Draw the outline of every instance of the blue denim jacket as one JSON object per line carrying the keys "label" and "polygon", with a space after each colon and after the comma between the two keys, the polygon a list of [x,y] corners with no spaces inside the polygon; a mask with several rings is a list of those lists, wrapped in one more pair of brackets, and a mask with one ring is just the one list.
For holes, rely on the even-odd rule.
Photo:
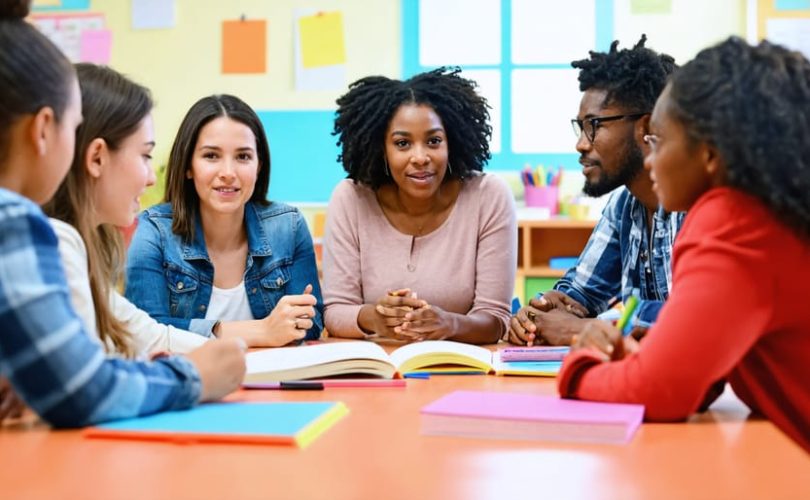
{"label": "blue denim jacket", "polygon": [[653,216],[654,230],[650,239],[645,207],[624,186],[613,193],[603,211],[602,215],[576,265],[572,268],[555,284],[554,289],[565,293],[587,307],[592,316],[605,312],[609,300],[617,295],[625,302],[635,288],[639,290],[641,302],[634,318],[634,325],[647,326],[655,322],[659,311],[668,297],[671,288],[672,248],[676,235],[683,223],[685,212],[667,213],[660,207]]}
{"label": "blue denim jacket", "polygon": [[[126,270],[126,297],[158,321],[210,337],[216,320],[204,320],[212,293],[214,269],[207,252],[200,220],[196,221],[194,241],[190,244],[172,232],[172,210],[170,204],[164,203],[147,209],[139,216],[137,228],[129,247]],[[322,315],[323,303],[311,237],[305,221],[298,209],[274,201],[269,207],[248,203],[245,208],[245,223],[248,241],[248,254],[244,281],[249,303],[253,315],[257,320],[268,316],[283,296],[301,294],[307,284],[312,284],[317,303],[313,327],[307,332],[306,339],[318,339],[323,328]]]}

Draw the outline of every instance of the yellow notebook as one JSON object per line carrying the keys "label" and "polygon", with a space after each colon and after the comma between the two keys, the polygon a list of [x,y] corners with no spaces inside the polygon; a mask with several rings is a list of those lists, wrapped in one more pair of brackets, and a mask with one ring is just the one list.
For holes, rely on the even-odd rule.
{"label": "yellow notebook", "polygon": [[391,379],[401,375],[415,373],[459,374],[477,373],[482,374],[490,373],[510,375],[554,376],[557,372],[549,369],[539,372],[517,368],[512,364],[501,363],[499,354],[478,346],[450,341],[431,341],[417,342],[400,347],[389,354],[376,343],[365,341],[348,341],[295,347],[266,349],[247,354],[247,366],[246,383],[284,381],[341,376],[364,375]]}

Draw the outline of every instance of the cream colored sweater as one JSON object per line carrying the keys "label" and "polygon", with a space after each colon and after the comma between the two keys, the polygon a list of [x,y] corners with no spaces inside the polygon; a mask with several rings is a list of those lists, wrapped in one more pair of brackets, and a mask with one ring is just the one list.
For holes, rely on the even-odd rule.
{"label": "cream colored sweater", "polygon": [[[145,356],[156,351],[167,351],[182,353],[192,350],[207,341],[206,337],[159,323],[153,319],[145,312],[139,309],[120,294],[113,290],[110,295],[110,306],[113,313],[125,326],[128,331],[132,333],[137,356]],[[50,221],[59,240],[59,248],[73,306],[88,331],[93,333],[100,343],[100,337],[97,329],[94,305],[89,282],[88,261],[86,246],[78,232],[74,227],[62,221],[51,218]],[[113,347],[111,343],[107,347],[107,353],[113,353]]]}

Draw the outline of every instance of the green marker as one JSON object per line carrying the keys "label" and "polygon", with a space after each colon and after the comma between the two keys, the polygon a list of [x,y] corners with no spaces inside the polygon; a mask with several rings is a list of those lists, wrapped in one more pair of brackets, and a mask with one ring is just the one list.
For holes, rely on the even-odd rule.
{"label": "green marker", "polygon": [[624,305],[624,310],[616,325],[624,337],[627,336],[631,331],[629,323],[632,316],[639,304],[639,298],[634,294],[629,297]]}

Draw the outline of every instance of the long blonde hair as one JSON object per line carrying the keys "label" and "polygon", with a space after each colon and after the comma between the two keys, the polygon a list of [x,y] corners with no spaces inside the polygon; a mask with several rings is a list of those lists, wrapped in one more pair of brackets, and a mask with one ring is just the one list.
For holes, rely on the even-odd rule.
{"label": "long blonde hair", "polygon": [[122,276],[124,252],[121,234],[117,228],[107,224],[95,225],[90,216],[94,211],[92,191],[95,181],[87,172],[85,165],[86,152],[91,142],[98,138],[103,139],[111,150],[117,149],[124,140],[136,131],[139,125],[152,109],[153,105],[149,91],[110,68],[88,64],[77,64],[76,69],[81,90],[83,122],[77,129],[75,152],[70,171],[50,202],[43,207],[47,215],[72,225],[79,233],[87,247],[90,284],[98,333],[105,347],[111,342],[117,352],[131,359],[136,353],[131,334],[110,308],[110,292]]}

